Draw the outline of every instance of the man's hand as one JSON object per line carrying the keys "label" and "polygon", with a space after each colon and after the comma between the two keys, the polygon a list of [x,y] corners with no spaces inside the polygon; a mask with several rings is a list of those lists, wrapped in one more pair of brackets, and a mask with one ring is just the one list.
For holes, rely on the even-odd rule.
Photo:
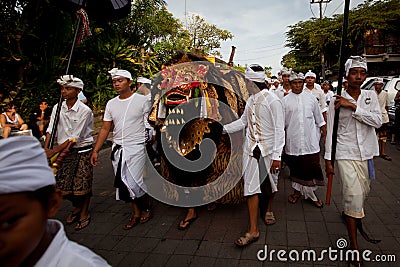
{"label": "man's hand", "polygon": [[339,95],[335,95],[335,99],[336,98],[334,102],[335,109],[338,109],[340,107],[349,108],[353,110],[354,111],[356,110],[357,106],[349,101],[348,99],[344,98],[343,97]]}
{"label": "man's hand", "polygon": [[97,166],[98,164],[98,152],[94,150],[93,149],[92,154],[90,159],[90,163],[94,166]]}
{"label": "man's hand", "polygon": [[46,155],[48,159],[54,156],[57,152],[52,149],[45,148],[44,150],[45,150]]}
{"label": "man's hand", "polygon": [[334,172],[334,169],[332,165],[330,160],[325,160],[325,166],[326,176],[328,176],[332,174],[333,176]]}
{"label": "man's hand", "polygon": [[271,175],[272,174],[275,174],[279,172],[281,167],[281,161],[277,160],[273,160],[272,163],[270,170]]}

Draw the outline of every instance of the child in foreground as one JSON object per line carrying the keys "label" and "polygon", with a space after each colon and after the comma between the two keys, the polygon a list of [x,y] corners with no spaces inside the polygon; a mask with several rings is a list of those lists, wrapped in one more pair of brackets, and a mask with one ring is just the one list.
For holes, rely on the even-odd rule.
{"label": "child in foreground", "polygon": [[25,136],[0,140],[0,262],[0,266],[110,266],[106,261],[87,248],[69,240],[66,236],[62,223],[56,220],[52,219],[60,208],[62,201],[61,191],[55,189],[55,179],[52,171],[48,165],[45,153],[40,144],[34,137]]}

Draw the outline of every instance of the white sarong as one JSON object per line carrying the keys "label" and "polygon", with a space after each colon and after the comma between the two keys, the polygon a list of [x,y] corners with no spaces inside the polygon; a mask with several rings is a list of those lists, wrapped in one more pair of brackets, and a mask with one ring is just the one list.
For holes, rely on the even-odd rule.
{"label": "white sarong", "polygon": [[[121,155],[122,156],[121,169],[121,180],[126,186],[129,192],[132,199],[139,198],[145,194],[145,186],[143,182],[143,175],[144,167],[146,160],[145,144],[140,144],[138,145],[130,145],[127,147],[122,147],[117,150],[114,155],[114,159],[112,163],[114,171],[114,175],[116,175],[119,160]],[[116,190],[116,199],[120,200],[119,196],[118,187]],[[115,145],[114,143],[113,149]],[[122,155],[121,154],[122,149]]]}
{"label": "white sarong", "polygon": [[342,181],[343,187],[342,189],[343,193],[343,208],[345,214],[351,217],[358,218],[362,218],[365,216],[363,206],[364,208],[364,201],[370,190],[370,182],[368,170],[368,161],[346,160],[336,160],[337,168]]}

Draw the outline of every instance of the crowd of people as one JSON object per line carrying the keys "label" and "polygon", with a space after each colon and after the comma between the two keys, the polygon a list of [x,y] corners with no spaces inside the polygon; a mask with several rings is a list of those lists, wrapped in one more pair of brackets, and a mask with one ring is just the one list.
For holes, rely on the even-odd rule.
{"label": "crowd of people", "polygon": [[[273,199],[278,190],[279,174],[286,164],[289,168],[293,191],[288,197],[288,203],[296,204],[301,197],[308,199],[317,208],[323,208],[324,203],[317,195],[317,188],[324,185],[324,173],[320,164],[321,153],[325,160],[325,175],[339,174],[343,185],[342,192],[344,201],[343,214],[350,241],[350,248],[360,250],[356,235],[364,215],[364,203],[370,189],[370,181],[373,177],[373,158],[379,156],[387,161],[392,159],[384,152],[388,134],[388,95],[382,88],[382,79],[375,80],[375,90],[367,91],[360,89],[367,76],[367,65],[365,59],[360,57],[351,57],[346,61],[344,89],[340,96],[334,93],[329,82],[316,83],[317,75],[310,70],[305,74],[284,68],[279,77],[267,78],[263,67],[256,64],[248,65],[245,74],[246,84],[256,84],[249,87],[249,96],[243,114],[239,119],[223,126],[224,135],[245,129],[245,140],[243,144],[243,185],[248,211],[249,227],[244,235],[233,242],[241,248],[259,239],[258,219],[260,215],[268,226],[278,221],[273,212]],[[5,198],[11,196],[16,198],[13,210],[25,209],[24,202],[41,210],[36,227],[43,236],[31,235],[26,243],[11,242],[11,251],[39,240],[27,250],[22,250],[16,257],[4,258],[11,263],[24,263],[37,261],[46,264],[62,257],[51,259],[47,253],[54,252],[54,242],[66,242],[65,251],[80,267],[95,261],[100,266],[107,266],[106,262],[89,250],[67,240],[61,223],[50,219],[58,211],[61,196],[71,201],[74,208],[65,220],[65,224],[75,224],[74,229],[78,231],[90,226],[91,218],[89,210],[93,180],[93,167],[99,165],[99,152],[112,130],[113,141],[111,157],[115,177],[116,199],[131,204],[132,214],[123,229],[128,230],[153,218],[152,200],[147,191],[143,176],[147,154],[153,163],[159,163],[159,153],[154,145],[157,133],[147,120],[151,107],[151,80],[143,77],[137,78],[137,86],[133,88],[133,79],[130,71],[114,68],[109,71],[113,88],[119,94],[107,103],[101,128],[95,141],[93,137],[93,113],[81,98],[85,82],[72,75],[63,75],[57,80],[64,101],[58,110],[58,103],[51,109],[46,101],[41,102],[38,109],[31,118],[37,128],[37,137],[44,142],[42,151],[39,143],[28,137],[14,137],[0,141],[0,173],[10,172],[25,164],[25,173],[19,171],[17,176],[5,176],[0,174],[0,203],[7,208]],[[10,104],[0,116],[4,139],[8,138],[13,131],[27,130],[28,126],[15,110],[15,104]],[[178,229],[185,230],[198,217],[193,214],[179,223]],[[340,109],[337,134],[337,141],[332,139],[335,110]],[[48,167],[48,162],[57,157],[64,159],[60,165],[53,165],[56,179]],[[20,156],[17,160],[12,160],[3,153],[12,151]],[[333,141],[337,144],[335,161],[331,158]],[[50,142],[53,129],[57,130],[54,147]],[[261,203],[267,206],[265,214],[260,214]],[[13,230],[7,238],[13,239]],[[45,191],[43,198],[37,195]],[[400,103],[400,94],[395,100]],[[355,267],[360,262],[352,262]]]}

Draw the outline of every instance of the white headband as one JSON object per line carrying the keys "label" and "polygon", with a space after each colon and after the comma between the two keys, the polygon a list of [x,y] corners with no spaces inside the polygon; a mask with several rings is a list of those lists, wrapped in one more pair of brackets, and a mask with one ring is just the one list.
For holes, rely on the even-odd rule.
{"label": "white headband", "polygon": [[151,80],[144,77],[138,77],[137,80],[138,83],[147,84],[151,84]]}
{"label": "white headband", "polygon": [[281,70],[281,75],[290,75],[292,71],[291,67],[290,69],[289,69],[285,67]]}
{"label": "white headband", "polygon": [[316,78],[316,74],[314,73],[310,70],[305,74],[305,77],[311,77]]}
{"label": "white headband", "polygon": [[305,79],[304,74],[300,72],[301,73],[297,73],[293,71],[292,71],[290,75],[289,81],[297,80],[299,79],[303,80]]}
{"label": "white headband", "polygon": [[374,83],[379,83],[383,84],[384,82],[383,78],[379,78],[379,77],[375,79]]}
{"label": "white headband", "polygon": [[365,58],[360,56],[352,56],[346,61],[345,66],[346,77],[347,77],[351,68],[364,68],[367,72],[367,62]]}
{"label": "white headband", "polygon": [[260,66],[257,64],[252,64],[247,67],[245,73],[245,78],[246,78],[252,81],[257,82],[264,83],[267,77],[264,71],[254,71],[254,70],[250,68],[254,66]]}
{"label": "white headband", "polygon": [[53,172],[49,167],[45,152],[36,138],[29,136],[19,136],[0,140],[0,194],[18,193],[21,192],[34,191],[49,185],[53,185],[56,183]]}
{"label": "white headband", "polygon": [[83,88],[84,84],[82,80],[72,75],[64,75],[57,79],[57,83],[64,87],[72,87],[77,88],[83,90]]}
{"label": "white headband", "polygon": [[132,76],[130,72],[129,71],[116,68],[114,68],[107,72],[111,73],[110,74],[112,79],[121,77],[128,78],[130,80],[132,80]]}

